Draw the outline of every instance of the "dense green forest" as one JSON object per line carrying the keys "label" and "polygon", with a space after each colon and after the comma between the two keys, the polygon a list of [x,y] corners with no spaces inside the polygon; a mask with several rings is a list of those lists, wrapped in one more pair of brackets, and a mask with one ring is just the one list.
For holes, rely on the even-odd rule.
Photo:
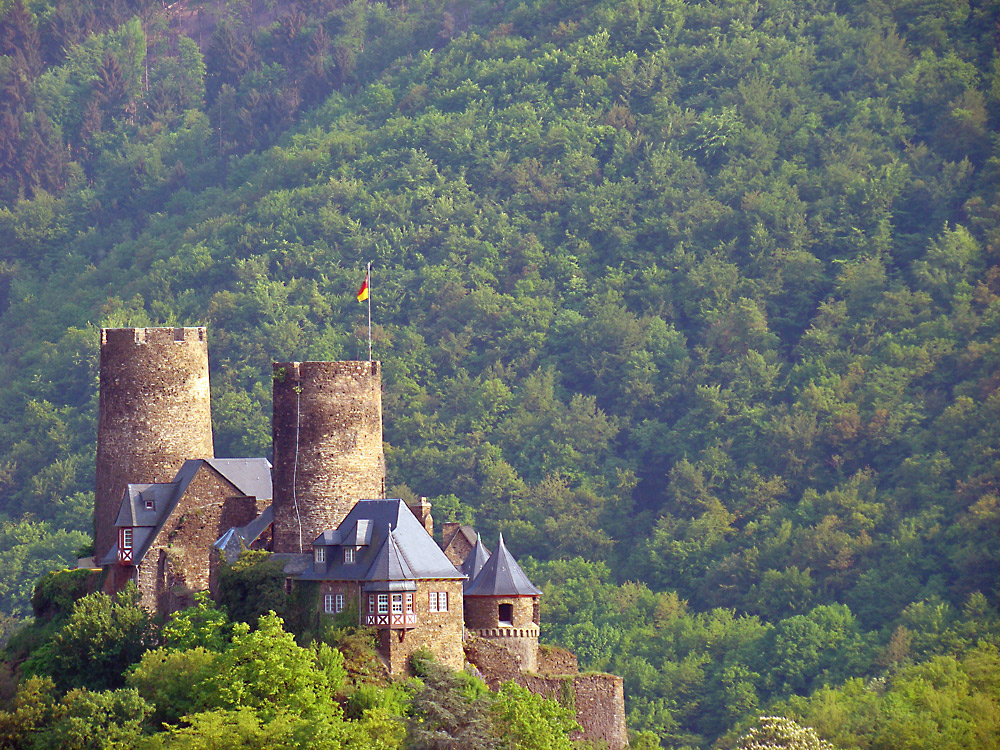
{"label": "dense green forest", "polygon": [[839,748],[991,748],[1000,742],[1000,5],[994,0],[602,0],[181,2],[168,9],[151,0],[0,0],[0,561],[0,626],[9,635],[27,616],[35,578],[70,562],[89,539],[96,427],[98,328],[119,325],[208,325],[217,456],[268,456],[272,360],[366,358],[366,312],[353,297],[371,260],[375,357],[383,362],[386,454],[393,494],[430,496],[438,519],[472,519],[489,541],[499,530],[542,590],[543,639],[573,648],[583,666],[624,676],[630,727],[667,748],[731,747],[758,714],[793,718]]}

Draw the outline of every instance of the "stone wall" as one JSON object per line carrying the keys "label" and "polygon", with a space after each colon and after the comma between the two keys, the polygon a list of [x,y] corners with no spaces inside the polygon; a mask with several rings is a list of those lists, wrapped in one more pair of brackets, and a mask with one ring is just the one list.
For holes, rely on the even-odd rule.
{"label": "stone wall", "polygon": [[273,391],[273,449],[274,525],[273,548],[275,552],[308,552],[313,541],[324,531],[336,528],[358,500],[384,498],[385,473],[382,438],[380,362],[287,362],[274,364]]}
{"label": "stone wall", "polygon": [[207,339],[205,327],[183,328],[126,328],[101,330],[99,406],[95,499],[95,558],[99,561],[109,553],[116,540],[115,520],[128,483],[169,482],[186,459],[214,456],[210,404]]}
{"label": "stone wall", "polygon": [[[534,620],[536,597],[480,597],[466,596],[465,601],[465,619],[468,630],[471,635],[492,640],[506,648],[517,657],[521,671],[536,671],[540,630],[538,625]],[[511,606],[512,621],[501,621],[499,617],[501,605]]]}
{"label": "stone wall", "polygon": [[442,538],[441,547],[445,555],[456,567],[460,567],[475,545],[461,532],[462,524],[455,522],[443,522],[442,527]]}
{"label": "stone wall", "polygon": [[615,675],[596,673],[586,673],[566,676],[544,676],[524,673],[516,681],[532,691],[564,703],[571,694],[577,720],[583,730],[573,738],[606,743],[609,750],[620,750],[628,746],[627,731],[625,720],[623,679]]}
{"label": "stone wall", "polygon": [[539,646],[537,660],[537,672],[541,674],[560,675],[577,674],[579,670],[577,656],[566,649],[552,645],[544,644]]}
{"label": "stone wall", "polygon": [[256,499],[244,495],[207,464],[203,463],[138,566],[137,582],[145,607],[163,616],[193,604],[193,593],[209,589],[211,581],[213,543],[229,528],[243,526],[256,517],[258,510]]}
{"label": "stone wall", "polygon": [[[414,600],[418,623],[415,628],[409,630],[379,629],[378,651],[392,674],[404,674],[410,671],[409,659],[415,651],[425,648],[432,652],[439,662],[453,669],[459,670],[464,666],[462,596],[462,582],[451,580],[419,580]],[[449,607],[448,612],[429,612],[429,595],[431,591],[448,593]],[[362,602],[362,608],[367,606],[366,602]]]}
{"label": "stone wall", "polygon": [[[583,730],[573,738],[606,744],[609,750],[620,750],[628,746],[625,719],[623,680],[615,675],[593,673],[558,675],[543,675],[520,672],[518,659],[497,643],[480,638],[471,637],[466,639],[465,652],[467,660],[477,668],[491,689],[497,689],[502,682],[513,681],[536,693],[574,707],[577,721]],[[548,662],[547,657],[541,657],[540,662]]]}

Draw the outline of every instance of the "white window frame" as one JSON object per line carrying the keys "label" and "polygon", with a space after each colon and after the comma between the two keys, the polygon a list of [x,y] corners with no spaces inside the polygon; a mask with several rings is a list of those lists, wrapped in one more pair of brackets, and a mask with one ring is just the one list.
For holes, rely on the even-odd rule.
{"label": "white window frame", "polygon": [[429,594],[429,612],[448,612],[448,591],[431,591]]}
{"label": "white window frame", "polygon": [[407,592],[405,596],[406,602],[406,613],[410,614],[414,613],[414,598],[412,592]]}
{"label": "white window frame", "polygon": [[355,547],[344,547],[344,564],[353,564],[355,561]]}
{"label": "white window frame", "polygon": [[345,601],[343,593],[338,593],[334,595],[334,609],[335,613],[341,613],[344,609]]}
{"label": "white window frame", "polygon": [[392,614],[397,615],[403,614],[403,596],[399,593],[393,593],[391,596],[391,608]]}
{"label": "white window frame", "polygon": [[314,549],[314,563],[325,563],[325,547],[321,546],[316,546]]}
{"label": "white window frame", "polygon": [[[334,614],[334,594],[324,594],[324,612],[327,614]],[[342,596],[341,594],[336,596]]]}
{"label": "white window frame", "polygon": [[389,595],[381,593],[377,594],[378,614],[388,614],[389,608]]}
{"label": "white window frame", "polygon": [[131,550],[133,547],[133,529],[130,527],[124,527],[122,530],[122,549],[127,550]]}

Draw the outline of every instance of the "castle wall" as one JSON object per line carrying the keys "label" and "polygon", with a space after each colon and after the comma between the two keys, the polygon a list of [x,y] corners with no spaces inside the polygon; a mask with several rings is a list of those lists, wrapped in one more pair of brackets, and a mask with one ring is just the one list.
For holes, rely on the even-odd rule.
{"label": "castle wall", "polygon": [[[490,597],[468,596],[465,599],[465,617],[468,630],[470,634],[491,640],[505,647],[517,657],[521,671],[537,671],[538,638],[540,633],[539,626],[534,619],[536,597]],[[510,621],[500,621],[500,605],[510,605],[512,617]]]}
{"label": "castle wall", "polygon": [[[462,582],[453,580],[418,580],[414,600],[415,609],[418,619],[418,626],[407,631],[386,629],[379,629],[378,652],[387,663],[392,674],[406,674],[410,671],[409,660],[415,651],[426,647],[440,663],[458,671],[464,666],[463,633]],[[431,591],[448,593],[449,608],[447,612],[429,612],[429,595]]]}
{"label": "castle wall", "polygon": [[287,362],[274,364],[273,393],[273,422],[274,552],[308,552],[314,539],[324,531],[336,528],[358,500],[383,498],[385,475],[382,436],[380,362],[351,362]]}
{"label": "castle wall", "polygon": [[207,465],[203,465],[192,480],[184,494],[148,550],[138,568],[137,582],[144,607],[162,616],[191,605],[195,592],[209,589],[211,581],[213,543],[229,528],[243,526],[257,516],[257,499],[246,496]]}
{"label": "castle wall", "polygon": [[96,466],[95,523],[95,558],[101,560],[117,540],[114,524],[127,483],[169,482],[186,459],[214,456],[210,403],[207,340],[204,326],[181,328],[133,328],[101,329],[98,440]]}
{"label": "castle wall", "polygon": [[571,738],[605,744],[610,750],[621,750],[628,746],[625,718],[623,680],[615,675],[596,673],[553,675],[526,674],[520,671],[517,657],[494,641],[473,637],[466,640],[465,651],[468,661],[476,666],[489,686],[496,690],[502,682],[513,681],[533,692],[573,707],[582,730]]}

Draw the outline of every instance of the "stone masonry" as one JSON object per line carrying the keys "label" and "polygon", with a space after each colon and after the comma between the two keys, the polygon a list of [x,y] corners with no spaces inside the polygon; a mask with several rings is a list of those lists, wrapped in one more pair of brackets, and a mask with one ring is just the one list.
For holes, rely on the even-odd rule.
{"label": "stone masonry", "polygon": [[206,329],[202,327],[182,328],[122,328],[101,330],[100,361],[99,414],[96,469],[95,520],[95,558],[101,560],[116,542],[115,521],[127,483],[169,482],[186,459],[212,457],[214,453],[211,419]]}
{"label": "stone masonry", "polygon": [[287,362],[274,364],[273,391],[273,414],[274,552],[306,552],[316,537],[324,531],[336,528],[358,500],[383,498],[385,475],[382,434],[380,362]]}
{"label": "stone masonry", "polygon": [[153,542],[137,570],[136,579],[144,607],[162,616],[193,605],[193,593],[209,589],[213,542],[229,528],[243,526],[257,516],[259,509],[256,499],[245,495],[208,465],[203,464]]}
{"label": "stone masonry", "polygon": [[[538,642],[540,631],[534,606],[536,599],[531,597],[478,597],[466,596],[464,600],[465,618],[469,634],[494,641],[503,646],[516,657],[521,671],[537,671]],[[500,620],[501,608],[508,607],[512,620]]]}
{"label": "stone masonry", "polygon": [[[462,581],[453,580],[419,580],[417,584],[417,591],[414,599],[418,622],[415,628],[408,630],[379,629],[378,634],[378,652],[387,663],[391,674],[407,674],[410,670],[410,658],[414,652],[422,648],[431,650],[439,662],[455,670],[461,670],[464,664],[463,639]],[[429,595],[431,591],[448,592],[449,608],[447,612],[429,612]]]}

